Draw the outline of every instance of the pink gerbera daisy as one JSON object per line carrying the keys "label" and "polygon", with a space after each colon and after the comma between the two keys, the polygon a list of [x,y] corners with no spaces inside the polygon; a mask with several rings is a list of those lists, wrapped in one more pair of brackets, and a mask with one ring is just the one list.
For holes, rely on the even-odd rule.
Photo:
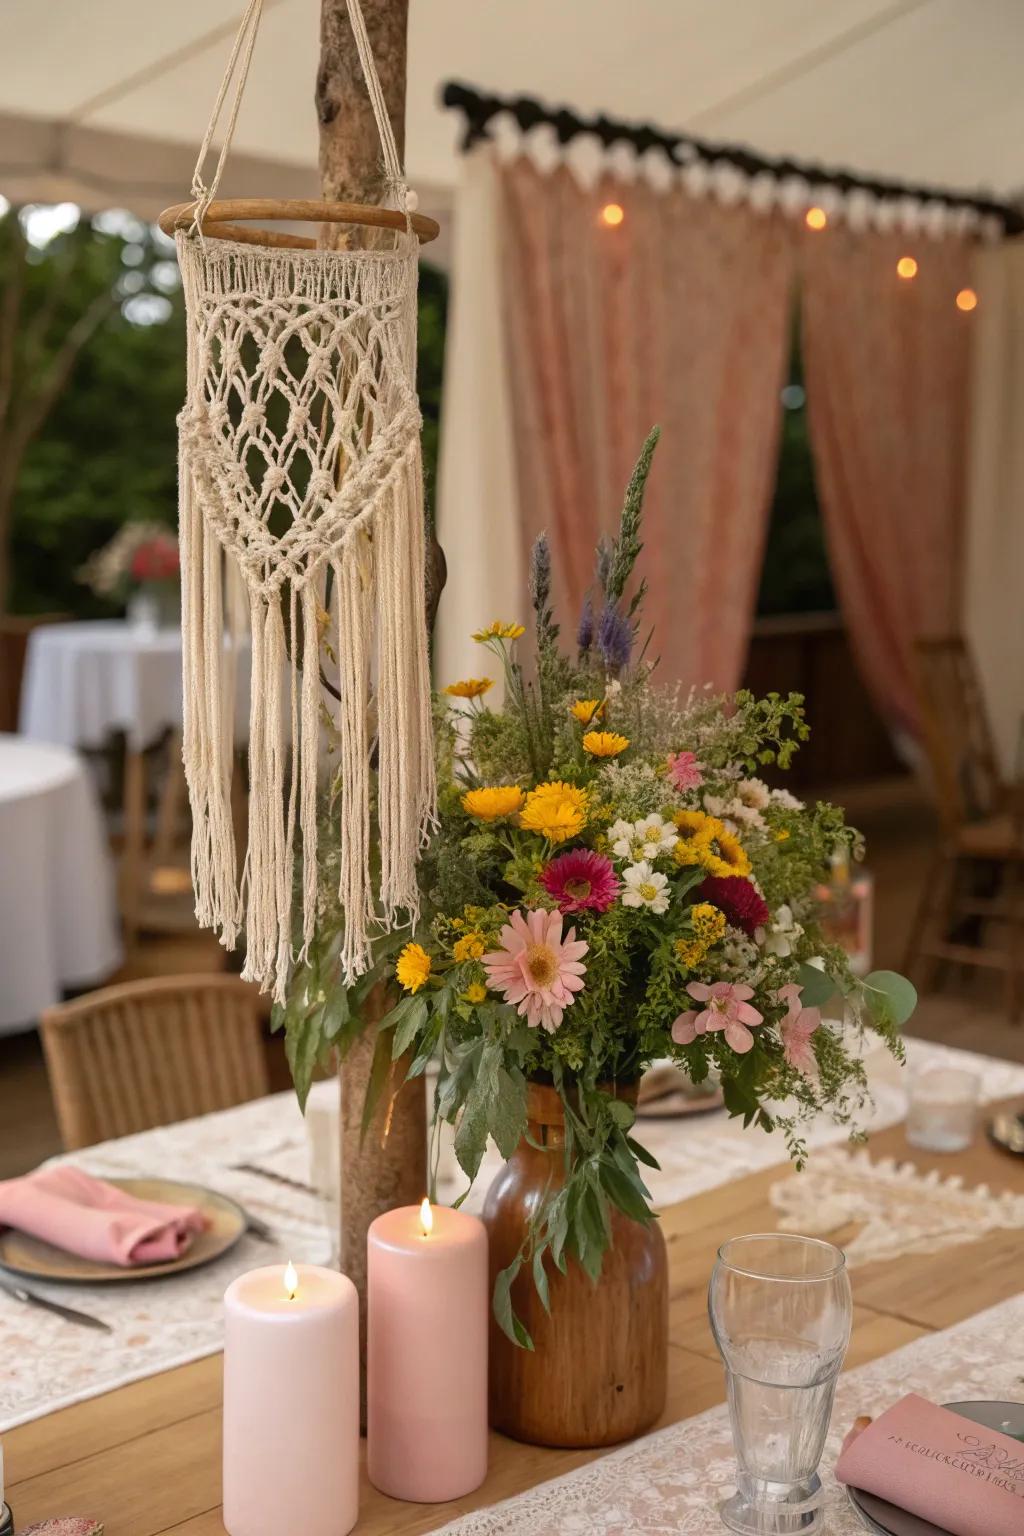
{"label": "pink gerbera daisy", "polygon": [[586,967],[581,962],[589,947],[587,942],[576,940],[573,927],[563,939],[561,913],[537,909],[527,912],[515,911],[501,931],[501,949],[485,954],[482,958],[491,988],[502,993],[507,1002],[518,1005],[518,1013],[525,1016],[529,1027],[540,1026],[550,1032],[556,1030],[562,1020],[564,1008],[572,1004],[575,993],[582,989]]}
{"label": "pink gerbera daisy", "polygon": [[667,777],[680,794],[700,786],[704,780],[701,768],[694,753],[689,751],[682,751],[668,756]]}
{"label": "pink gerbera daisy", "polygon": [[781,1021],[780,1028],[785,1058],[788,1063],[806,1076],[814,1073],[817,1064],[810,1038],[821,1024],[820,1010],[816,1008],[804,1008],[800,1001],[802,989],[795,982],[778,989],[778,1000],[787,1005],[787,1016]]}
{"label": "pink gerbera daisy", "polygon": [[620,892],[620,884],[609,858],[592,850],[577,849],[558,856],[547,865],[540,875],[540,883],[556,902],[560,911],[564,913],[583,911],[606,912],[615,902]]}
{"label": "pink gerbera daisy", "polygon": [[681,1013],[674,1022],[670,1033],[677,1044],[690,1044],[699,1035],[709,1032],[724,1031],[727,1043],[739,1054],[748,1053],[754,1042],[749,1028],[763,1023],[763,1015],[748,1002],[754,994],[752,988],[746,985],[721,981],[709,984],[694,981],[688,984],[687,991],[692,998],[707,1005],[702,1011]]}

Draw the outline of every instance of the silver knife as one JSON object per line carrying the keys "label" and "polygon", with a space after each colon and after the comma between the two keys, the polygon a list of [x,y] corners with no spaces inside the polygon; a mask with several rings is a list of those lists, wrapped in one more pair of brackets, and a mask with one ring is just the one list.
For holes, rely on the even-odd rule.
{"label": "silver knife", "polygon": [[25,1304],[33,1305],[59,1316],[71,1323],[108,1332],[113,1332],[109,1324],[97,1318],[49,1299],[37,1293],[3,1278],[0,1282],[0,1288],[15,1299]]}

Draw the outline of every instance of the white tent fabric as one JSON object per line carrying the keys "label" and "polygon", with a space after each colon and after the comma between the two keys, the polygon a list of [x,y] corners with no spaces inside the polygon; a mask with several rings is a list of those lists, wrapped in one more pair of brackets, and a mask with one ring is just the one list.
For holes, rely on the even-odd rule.
{"label": "white tent fabric", "polygon": [[985,300],[978,308],[973,380],[971,460],[967,504],[967,563],[965,593],[965,628],[981,677],[1002,769],[1007,778],[1019,779],[1024,767],[1024,435],[1020,430],[1024,414],[1024,245],[1013,243],[979,252],[977,285]]}
{"label": "white tent fabric", "polygon": [[[439,86],[453,77],[499,93],[524,93],[586,113],[603,112],[862,172],[1007,195],[1024,185],[1024,95],[1019,88],[1019,60],[1024,54],[1024,6],[1009,0],[828,0],[634,0],[626,6],[608,0],[516,0],[515,5],[463,0],[410,0],[407,170],[424,206],[444,207],[456,182],[459,119],[438,104]],[[4,0],[0,20],[0,194],[17,201],[79,201],[90,207],[125,206],[147,217],[187,194],[191,161],[241,11],[241,0],[185,0],[141,6],[131,0]],[[316,126],[313,92],[317,64],[320,0],[267,0],[263,31],[236,136],[237,153],[224,195],[309,195],[316,190]]]}

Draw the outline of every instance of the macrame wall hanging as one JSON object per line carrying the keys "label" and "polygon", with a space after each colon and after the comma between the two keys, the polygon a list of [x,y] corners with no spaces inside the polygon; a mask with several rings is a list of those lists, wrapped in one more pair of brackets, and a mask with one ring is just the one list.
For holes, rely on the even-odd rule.
{"label": "macrame wall hanging", "polygon": [[[295,951],[308,947],[316,921],[318,785],[323,708],[333,710],[338,736],[339,895],[345,916],[342,967],[347,982],[367,968],[372,932],[416,918],[416,860],[435,805],[424,587],[424,534],[419,411],[415,385],[418,243],[437,234],[436,223],[413,213],[358,0],[347,0],[353,32],[381,140],[389,205],[215,200],[259,27],[262,0],[249,0],[201,150],[189,203],[166,211],[159,224],[176,238],[187,316],[187,394],[179,425],[185,767],[193,818],[192,869],[197,917],[231,948],[244,928],[247,949],[244,975],[283,1000]],[[231,816],[237,650],[244,644],[243,612],[251,646],[248,847],[239,866]],[[247,219],[374,227],[390,231],[388,249],[320,249],[312,238],[238,223]],[[201,181],[205,160],[233,80],[237,82],[211,187]],[[321,686],[321,635],[337,656],[337,703]],[[293,914],[293,887],[301,839],[301,923]],[[379,841],[371,877],[371,801],[375,792]]]}

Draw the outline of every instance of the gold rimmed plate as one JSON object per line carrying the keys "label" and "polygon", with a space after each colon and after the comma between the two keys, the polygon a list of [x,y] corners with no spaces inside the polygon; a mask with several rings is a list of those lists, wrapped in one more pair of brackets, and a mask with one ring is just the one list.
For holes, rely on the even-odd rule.
{"label": "gold rimmed plate", "polygon": [[154,1178],[111,1178],[105,1181],[139,1198],[198,1209],[206,1221],[205,1229],[196,1235],[188,1250],[174,1260],[141,1265],[123,1266],[84,1259],[15,1229],[0,1230],[0,1266],[9,1273],[27,1280],[89,1284],[134,1281],[185,1273],[215,1261],[232,1249],[247,1231],[248,1219],[243,1208],[227,1196],[191,1183]]}

